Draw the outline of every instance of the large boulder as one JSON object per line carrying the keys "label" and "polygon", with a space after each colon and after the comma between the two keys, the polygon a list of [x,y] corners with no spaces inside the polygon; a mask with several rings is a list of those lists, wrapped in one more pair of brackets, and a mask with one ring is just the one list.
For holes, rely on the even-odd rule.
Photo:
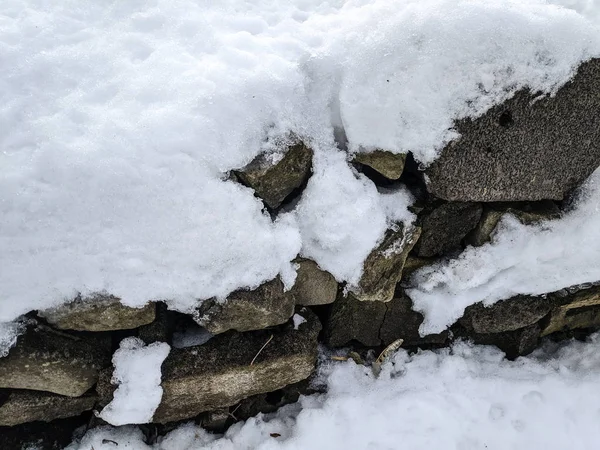
{"label": "large boulder", "polygon": [[243,331],[258,330],[284,323],[294,314],[295,302],[294,297],[285,292],[283,285],[279,277],[265,283],[253,290],[238,290],[229,295],[225,301],[210,300],[204,301],[197,311],[197,322],[213,334],[218,334],[230,330]]}
{"label": "large boulder", "polygon": [[0,359],[0,388],[26,389],[51,392],[66,396],[77,397],[82,395],[96,383],[100,369],[110,364],[110,340],[102,338],[84,338],[54,331],[45,327],[31,327],[28,331],[19,337],[15,346],[11,349],[6,357]]}
{"label": "large boulder", "polygon": [[600,286],[594,286],[559,299],[560,304],[552,311],[548,322],[542,331],[542,336],[559,331],[586,328],[600,327]]}
{"label": "large boulder", "polygon": [[393,298],[396,285],[401,278],[404,265],[408,255],[418,240],[421,233],[421,228],[412,226],[406,228],[401,222],[387,230],[382,241],[368,256],[363,265],[363,273],[357,287],[352,287],[352,293],[355,298],[362,301],[376,301],[387,302]]}
{"label": "large boulder", "polygon": [[399,179],[403,172],[407,154],[396,154],[388,151],[378,150],[371,152],[361,152],[354,154],[353,161],[367,166],[373,169],[380,174],[391,180],[395,180]]}
{"label": "large boulder", "polygon": [[297,265],[297,275],[294,286],[290,290],[288,295],[292,296],[296,305],[309,306],[329,304],[335,301],[338,289],[338,285],[335,279],[330,273],[323,270],[313,261],[308,259],[300,258],[295,261]]}
{"label": "large boulder", "polygon": [[439,158],[426,169],[427,190],[435,196],[452,201],[476,201],[480,202],[503,201],[528,201],[548,199],[559,200],[589,176],[600,164],[600,59],[593,59],[581,65],[573,79],[561,88],[554,96],[544,95],[524,89],[502,104],[495,106],[480,118],[459,120],[454,126],[461,136],[447,145],[441,152]]}
{"label": "large boulder", "polygon": [[428,211],[424,211],[421,215],[421,224],[422,230],[420,238],[415,247],[416,254],[420,257],[428,257],[439,256],[455,250],[460,250],[462,241],[468,233],[476,227],[480,220],[482,212],[482,206],[478,203],[469,203],[457,202],[455,203],[444,203]]}
{"label": "large boulder", "polygon": [[96,295],[86,299],[78,298],[74,301],[58,307],[41,311],[38,314],[54,327],[60,329],[97,332],[130,329],[151,323],[155,317],[155,303],[150,303],[140,308],[134,308],[123,305],[117,297],[103,295]]}
{"label": "large boulder", "polygon": [[57,419],[75,416],[92,409],[96,401],[96,395],[86,395],[79,397],[67,397],[50,393],[29,391],[9,391],[0,394],[0,426],[13,426],[24,423],[36,421],[41,421],[48,422]]}
{"label": "large boulder", "polygon": [[163,396],[160,405],[154,415],[153,422],[164,423],[193,417],[203,412],[227,407],[253,395],[274,391],[307,378],[313,371],[317,356],[317,337],[321,328],[318,318],[307,309],[301,313],[306,321],[296,327],[290,322],[278,330],[270,331],[266,330],[244,333],[231,332],[216,336],[202,345],[178,349],[173,348],[162,366],[162,378]]}
{"label": "large boulder", "polygon": [[289,147],[280,159],[274,158],[275,154],[264,153],[259,155],[245,167],[235,173],[240,182],[253,189],[266,205],[272,209],[279,207],[286,197],[305,182],[311,174],[313,151],[302,143],[298,143]]}

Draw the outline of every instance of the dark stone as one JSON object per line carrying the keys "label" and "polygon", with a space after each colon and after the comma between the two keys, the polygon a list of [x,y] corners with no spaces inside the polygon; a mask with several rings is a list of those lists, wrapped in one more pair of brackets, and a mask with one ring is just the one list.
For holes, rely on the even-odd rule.
{"label": "dark stone", "polygon": [[281,160],[274,164],[270,160],[268,154],[262,154],[258,156],[244,168],[234,173],[242,183],[255,190],[256,194],[264,201],[267,206],[273,209],[279,207],[286,197],[307,180],[311,173],[313,151],[301,143],[297,143],[289,148]]}
{"label": "dark stone", "polygon": [[559,200],[588,177],[600,164],[600,59],[593,59],[581,65],[573,79],[565,85],[553,96],[545,95],[541,96],[526,89],[520,90],[509,100],[492,108],[480,118],[460,120],[454,125],[461,137],[447,145],[436,160],[426,169],[427,189],[436,197],[451,201],[470,201],[481,202],[504,201],[531,201],[548,199]]}
{"label": "dark stone", "polygon": [[275,330],[264,330],[244,333],[230,332],[216,336],[203,345],[178,349],[174,347],[162,366],[162,386],[164,391],[161,403],[154,415],[153,422],[163,423],[193,417],[201,413],[234,405],[243,399],[260,393],[271,392],[309,377],[314,368],[317,355],[317,337],[321,328],[318,318],[307,310],[302,313],[307,320],[296,331],[291,322]]}
{"label": "dark stone", "polygon": [[231,294],[224,303],[213,300],[206,300],[197,310],[197,322],[213,334],[219,334],[231,329],[242,332],[262,329],[284,323],[294,314],[295,302],[294,297],[283,291],[283,284],[278,277],[265,283],[252,291],[246,290],[238,290]]}
{"label": "dark stone", "polygon": [[353,161],[370,167],[388,179],[392,180],[396,180],[400,178],[403,172],[407,154],[396,154],[388,151],[378,150],[371,152],[364,152],[356,153],[353,158]]}
{"label": "dark stone", "polygon": [[300,258],[295,261],[298,265],[297,276],[294,286],[290,290],[288,295],[292,296],[296,305],[309,306],[328,304],[334,302],[337,294],[338,285],[334,277],[328,272],[322,270],[314,261],[308,259]]}
{"label": "dark stone", "polygon": [[11,427],[0,427],[1,445],[2,450],[62,450],[73,441],[73,435],[78,428],[87,424],[88,418],[80,416],[64,419],[55,420],[50,423],[42,422],[35,422],[23,424]]}
{"label": "dark stone", "polygon": [[163,303],[156,303],[156,318],[152,323],[141,326],[138,331],[138,337],[144,341],[147,345],[156,342],[165,342],[171,345],[174,328],[174,321],[168,311],[167,306]]}
{"label": "dark stone", "polygon": [[541,328],[539,324],[536,323],[527,327],[517,330],[502,333],[486,334],[469,334],[469,338],[476,344],[483,345],[494,345],[504,352],[509,359],[514,359],[519,356],[523,356],[532,352],[537,346],[539,341]]}
{"label": "dark stone", "polygon": [[464,238],[479,222],[482,212],[482,208],[481,204],[475,203],[444,203],[429,211],[424,212],[421,217],[421,223],[422,231],[421,236],[415,247],[416,254],[421,257],[430,257],[442,255],[452,251],[461,249],[461,243]]}
{"label": "dark stone", "polygon": [[497,333],[517,330],[533,324],[539,321],[551,311],[552,307],[552,303],[549,299],[540,297],[518,296],[509,299],[500,301],[488,307],[480,303],[477,303],[466,308],[464,315],[459,322],[468,329],[472,330],[476,333]]}
{"label": "dark stone", "polygon": [[74,301],[59,307],[39,312],[39,316],[43,318],[55,328],[68,330],[89,331],[95,332],[132,329],[152,322],[155,317],[155,303],[150,303],[141,308],[133,308],[123,305],[118,298],[104,295],[97,295],[83,300],[79,297]]}
{"label": "dark stone", "polygon": [[49,422],[53,420],[70,417],[77,416],[84,412],[92,409],[96,401],[96,395],[86,395],[79,397],[67,397],[50,393],[35,391],[16,390],[14,391],[0,392],[0,426],[13,426],[28,422],[39,421]]}
{"label": "dark stone", "polygon": [[406,228],[400,223],[386,231],[383,241],[369,254],[363,265],[363,273],[357,287],[352,290],[354,297],[362,301],[374,301],[387,302],[393,298],[396,285],[402,275],[402,271],[408,254],[415,245],[421,233],[421,229],[417,227]]}
{"label": "dark stone", "polygon": [[415,256],[409,255],[407,258],[403,268],[402,276],[402,280],[409,280],[413,273],[421,268],[435,263],[437,259],[433,258],[426,258]]}
{"label": "dark stone", "polygon": [[51,392],[62,395],[73,397],[81,396],[95,384],[98,378],[99,370],[110,364],[110,343],[108,339],[98,338],[85,338],[55,331],[45,326],[29,327],[27,332],[19,337],[16,344],[9,352],[8,356],[0,359],[0,388],[28,389]]}

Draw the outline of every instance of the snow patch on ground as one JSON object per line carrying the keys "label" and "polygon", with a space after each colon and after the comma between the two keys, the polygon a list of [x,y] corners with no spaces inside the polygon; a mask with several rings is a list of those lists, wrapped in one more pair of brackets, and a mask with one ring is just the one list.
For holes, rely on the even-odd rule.
{"label": "snow patch on ground", "polygon": [[125,448],[162,450],[339,449],[392,449],[423,450],[451,448],[502,450],[532,448],[563,449],[568,448],[595,449],[600,438],[599,418],[600,385],[600,335],[596,334],[586,343],[574,341],[559,345],[549,345],[530,356],[508,361],[496,348],[459,343],[450,349],[420,352],[411,356],[403,349],[385,364],[380,377],[374,378],[370,369],[350,362],[335,364],[329,378],[329,392],[324,395],[301,398],[299,404],[285,407],[273,415],[256,417],[235,425],[222,437],[210,434],[191,423],[180,427],[154,446],[143,444],[141,432],[134,428],[102,428],[90,431],[79,443],[73,443],[69,450],[110,449],[101,439],[114,440]]}
{"label": "snow patch on ground", "polygon": [[[479,114],[525,85],[550,92],[568,80],[579,62],[600,53],[599,30],[581,15],[537,0],[350,0],[239,1],[157,0],[149,3],[66,0],[57,4],[30,0],[3,0],[0,4],[0,59],[5,70],[0,80],[0,249],[0,321],[9,321],[30,310],[50,308],[76,296],[105,291],[121,298],[126,305],[139,306],[152,299],[168,299],[171,308],[189,313],[202,298],[223,297],[237,288],[252,288],[280,274],[289,286],[295,277],[290,261],[301,251],[342,280],[356,283],[364,258],[381,237],[391,215],[382,211],[382,200],[370,181],[353,173],[334,146],[334,126],[345,131],[350,152],[379,148],[396,152],[412,151],[421,162],[432,162],[441,146],[454,136],[452,119]],[[315,149],[315,175],[295,212],[272,222],[251,190],[224,180],[228,169],[241,168],[267,146],[263,143],[292,132]]]}
{"label": "snow patch on ground", "polygon": [[25,331],[25,327],[22,323],[18,322],[12,322],[4,323],[0,322],[0,357],[7,356],[11,348],[16,344],[18,336]]}
{"label": "snow patch on ground", "polygon": [[467,306],[482,301],[486,306],[518,294],[538,295],[555,291],[566,287],[600,280],[600,169],[598,169],[582,187],[575,207],[561,219],[528,226],[522,224],[512,216],[505,216],[492,241],[480,247],[468,247],[458,258],[424,268],[415,273],[411,279],[412,288],[407,290],[416,309],[424,313],[425,318],[420,330],[423,334],[440,332],[460,318]]}
{"label": "snow patch on ground", "polygon": [[100,412],[99,417],[113,425],[142,424],[151,422],[153,415],[161,400],[163,392],[161,385],[161,365],[170,352],[170,346],[162,342],[157,342],[146,346],[140,338],[130,337],[122,340],[119,348],[113,355],[112,361],[114,366],[113,377],[111,383],[119,385],[113,395],[113,400]]}

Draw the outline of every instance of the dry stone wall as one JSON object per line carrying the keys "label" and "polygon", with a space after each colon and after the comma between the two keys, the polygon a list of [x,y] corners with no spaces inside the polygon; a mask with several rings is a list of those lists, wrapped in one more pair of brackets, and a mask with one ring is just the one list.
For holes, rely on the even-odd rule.
{"label": "dry stone wall", "polygon": [[[149,436],[172,428],[173,422],[194,419],[210,430],[219,430],[262,411],[267,412],[312,391],[311,379],[317,359],[319,345],[348,348],[359,361],[368,361],[370,348],[378,351],[401,338],[408,349],[442,347],[461,337],[503,349],[511,359],[532,351],[543,338],[561,339],[600,328],[600,286],[596,283],[570,287],[538,297],[517,296],[486,307],[479,302],[467,308],[463,317],[441,334],[422,336],[418,332],[424,316],[415,311],[404,286],[415,271],[440,259],[454,258],[468,245],[479,246],[490,240],[503,214],[511,214],[526,225],[561,218],[562,200],[600,165],[600,59],[583,64],[574,79],[553,96],[543,96],[524,90],[479,118],[457,123],[461,137],[447,146],[431,167],[419,168],[410,155],[393,155],[384,149],[354,157],[351,164],[381,186],[407,185],[417,197],[415,226],[393,225],[365,261],[362,279],[352,290],[307,258],[297,258],[298,277],[292,289],[286,292],[279,277],[253,290],[236,290],[225,302],[206,300],[191,317],[167,310],[166,305],[158,301],[140,309],[129,308],[107,294],[75,301],[50,311],[31,311],[26,330],[6,357],[0,359],[0,432],[12,446],[37,439],[43,448],[58,448],[76,427],[103,423],[94,413],[110,402],[116,387],[112,382],[111,356],[123,338],[136,335],[147,343],[162,341],[174,347],[162,366],[163,397],[150,425]],[[283,204],[298,197],[310,176],[313,152],[301,142],[295,143],[277,160],[261,155],[247,167],[232,174],[232,178],[253,189],[274,217]],[[293,315],[299,314],[304,322],[299,326]],[[53,434],[42,424],[52,422]]]}

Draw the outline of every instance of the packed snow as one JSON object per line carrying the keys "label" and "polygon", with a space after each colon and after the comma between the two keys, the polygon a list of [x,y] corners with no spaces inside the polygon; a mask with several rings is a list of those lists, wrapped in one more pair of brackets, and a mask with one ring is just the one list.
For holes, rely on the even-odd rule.
{"label": "packed snow", "polygon": [[[298,253],[312,257],[341,281],[357,282],[364,259],[394,216],[406,217],[409,195],[379,194],[371,182],[352,170],[333,139],[344,134],[349,153],[381,148],[395,152],[411,151],[422,164],[432,161],[441,147],[456,135],[451,126],[455,118],[478,115],[524,86],[551,92],[568,80],[580,62],[600,53],[600,34],[595,24],[576,12],[535,0],[343,0],[241,1],[156,0],[152,2],[3,0],[0,4],[0,59],[4,71],[0,81],[0,248],[0,321],[11,321],[27,311],[52,307],[76,295],[107,291],[133,307],[154,299],[168,299],[172,308],[189,313],[202,298],[223,297],[239,287],[255,287],[279,274],[289,287],[296,276],[291,262]],[[296,209],[272,221],[250,189],[226,180],[228,170],[242,167],[273,142],[293,132],[315,150],[314,175]],[[397,199],[390,213],[387,198]],[[586,14],[585,3],[575,5]]]}
{"label": "packed snow", "polygon": [[385,366],[379,377],[375,378],[370,369],[350,362],[335,364],[328,378],[329,392],[319,396],[302,397],[298,404],[285,407],[275,414],[255,417],[231,427],[224,436],[212,435],[192,423],[179,427],[155,445],[145,445],[141,431],[136,428],[101,428],[89,431],[80,442],[74,442],[67,450],[114,449],[114,444],[102,444],[103,439],[118,442],[119,449],[156,450],[334,449],[396,449],[419,450],[444,449],[564,449],[569,448],[596,450],[600,439],[599,415],[600,385],[600,335],[596,334],[586,343],[575,341],[559,345],[548,345],[530,356],[509,361],[495,348],[458,343],[451,349],[422,352],[412,355],[401,349]]}
{"label": "packed snow", "polygon": [[153,415],[161,400],[163,392],[161,385],[161,365],[170,352],[170,346],[163,342],[157,342],[147,345],[140,339],[135,337],[130,337],[122,340],[119,348],[113,355],[114,370],[111,382],[117,385],[112,401],[99,412],[99,417],[113,425],[142,424],[151,422]]}

